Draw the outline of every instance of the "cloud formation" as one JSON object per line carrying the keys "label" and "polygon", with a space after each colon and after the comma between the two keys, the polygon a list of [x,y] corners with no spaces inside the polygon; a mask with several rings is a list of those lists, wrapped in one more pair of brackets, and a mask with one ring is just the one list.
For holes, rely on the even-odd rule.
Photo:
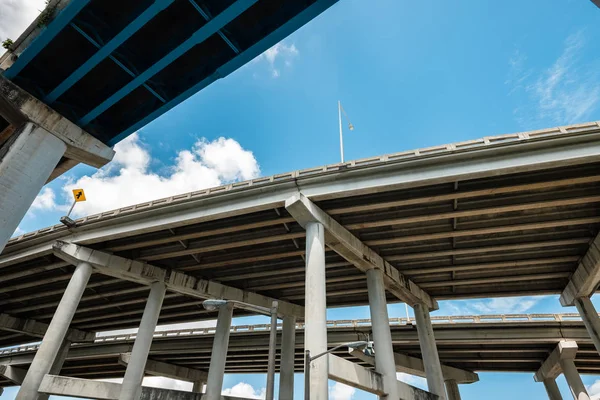
{"label": "cloud formation", "polygon": [[514,297],[496,298],[477,300],[459,300],[444,302],[443,307],[445,307],[444,313],[450,315],[468,315],[491,314],[514,314],[525,313],[529,311],[539,303],[551,296],[523,296],[521,297]]}
{"label": "cloud formation", "polygon": [[278,78],[281,74],[281,66],[291,67],[293,60],[300,54],[294,43],[288,45],[283,42],[279,42],[274,46],[267,50],[256,58],[257,61],[264,60],[268,63],[270,73],[273,78]]}
{"label": "cloud formation", "polygon": [[45,0],[0,0],[0,41],[10,38],[14,41],[40,13],[45,7]]}
{"label": "cloud formation", "polygon": [[84,188],[88,201],[79,203],[73,212],[75,216],[89,215],[161,198],[217,186],[230,182],[250,179],[260,176],[260,166],[251,151],[243,149],[237,141],[222,137],[210,142],[205,139],[199,139],[190,149],[179,151],[173,164],[166,167],[166,173],[160,174],[151,169],[154,161],[149,150],[136,133],[132,135],[115,146],[116,155],[111,163],[91,175],[85,175],[76,180],[67,181],[62,188],[62,198],[67,199],[64,203],[57,203],[55,191],[45,187],[35,200],[29,212],[42,211],[63,210],[70,205],[71,191],[77,188]]}
{"label": "cloud formation", "polygon": [[540,122],[561,125],[587,121],[600,103],[600,73],[597,61],[584,60],[586,40],[584,31],[579,31],[570,35],[564,42],[559,56],[548,66],[540,70],[536,70],[526,65],[527,59],[526,55],[517,50],[509,60],[509,74],[505,83],[510,87],[509,93],[520,92],[525,95],[526,102],[515,109],[515,115],[518,121],[524,125]]}
{"label": "cloud formation", "polygon": [[244,382],[240,382],[231,388],[224,389],[221,394],[223,395],[246,398],[257,399],[265,399],[266,389],[264,388],[258,390],[254,389],[252,385]]}
{"label": "cloud formation", "polygon": [[349,400],[353,399],[356,389],[350,386],[337,382],[336,382],[331,386],[329,388],[329,396],[331,400]]}

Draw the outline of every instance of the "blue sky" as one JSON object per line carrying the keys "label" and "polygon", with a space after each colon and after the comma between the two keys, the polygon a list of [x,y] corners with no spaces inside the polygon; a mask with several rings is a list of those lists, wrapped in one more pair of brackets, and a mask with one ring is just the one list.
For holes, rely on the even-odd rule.
{"label": "blue sky", "polygon": [[[600,10],[587,0],[471,1],[460,2],[385,0],[341,0],[331,9],[243,68],[212,85],[147,126],[119,146],[116,161],[99,172],[81,165],[46,187],[20,225],[17,234],[57,223],[70,200],[68,190],[79,185],[86,189],[88,201],[77,206],[74,212],[81,215],[241,179],[339,162],[337,100],[341,100],[356,130],[345,133],[346,159],[354,159],[499,134],[600,119]],[[508,396],[532,399],[547,399],[544,389],[527,374],[481,374],[481,382],[461,388],[464,399],[499,399]],[[443,302],[441,309],[433,315],[526,312],[570,312],[553,297]],[[16,37],[42,6],[43,0],[0,0],[0,36]],[[227,376],[226,389],[245,381],[259,394],[264,385],[264,376]],[[351,310],[331,310],[330,318],[369,318],[365,307]],[[333,400],[371,399],[367,394],[340,389],[331,395]],[[404,306],[390,305],[390,316],[404,316]],[[592,385],[599,377],[584,377],[585,384]],[[14,391],[7,390],[1,400],[14,398]],[[560,382],[565,398],[569,395],[561,377]]]}

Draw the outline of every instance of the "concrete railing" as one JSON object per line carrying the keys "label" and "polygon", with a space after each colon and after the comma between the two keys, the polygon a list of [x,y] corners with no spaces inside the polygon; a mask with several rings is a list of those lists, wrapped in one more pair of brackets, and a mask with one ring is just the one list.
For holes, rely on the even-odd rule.
{"label": "concrete railing", "polygon": [[[582,321],[579,313],[564,313],[562,314],[501,314],[479,315],[449,316],[431,316],[432,324],[470,324],[493,323],[524,323],[547,322]],[[210,335],[215,333],[215,327],[208,327],[204,328],[198,328],[162,331],[155,332],[154,338],[183,337],[187,336]],[[332,329],[339,328],[348,328],[371,327],[371,319],[357,319],[355,320],[332,320],[327,322],[327,327]],[[257,324],[253,325],[240,325],[231,327],[231,333],[239,333],[266,332],[270,331],[270,324]],[[136,339],[137,333],[99,336],[95,339],[95,343],[130,341]],[[10,354],[37,350],[38,344],[29,345],[0,349],[0,356]],[[390,326],[409,325],[414,325],[416,321],[412,318],[390,318]],[[304,330],[304,323],[296,323],[296,329]],[[278,330],[283,326],[278,323]]]}
{"label": "concrete railing", "polygon": [[[317,175],[324,175],[352,169],[367,167],[377,167],[416,159],[449,154],[459,152],[468,151],[515,142],[527,142],[555,136],[577,135],[596,133],[600,130],[600,121],[533,131],[485,137],[484,138],[385,155],[301,170],[229,184],[194,192],[187,193],[108,211],[84,217],[76,220],[79,226],[88,223],[134,213],[176,204],[226,192],[287,181],[292,181],[306,177],[313,177]],[[13,238],[7,243],[11,244],[52,232],[68,230],[62,223]]]}

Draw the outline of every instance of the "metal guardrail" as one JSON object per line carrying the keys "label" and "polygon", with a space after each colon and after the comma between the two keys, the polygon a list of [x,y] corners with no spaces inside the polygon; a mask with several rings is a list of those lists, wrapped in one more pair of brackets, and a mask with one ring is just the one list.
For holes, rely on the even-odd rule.
{"label": "metal guardrail", "polygon": [[[320,175],[369,166],[381,166],[411,160],[483,148],[513,142],[527,142],[549,137],[600,132],[600,121],[525,132],[486,137],[479,139],[431,147],[340,163],[314,168],[305,169],[246,181],[233,183],[203,190],[173,196],[88,216],[76,220],[78,225],[128,214],[169,205],[176,204],[224,192],[288,181],[306,177]],[[68,230],[63,224],[57,224],[10,239],[8,245],[48,233]]]}
{"label": "metal guardrail", "polygon": [[[564,313],[562,314],[501,314],[479,315],[449,316],[432,316],[431,320],[433,324],[469,324],[492,323],[512,323],[582,321],[579,313]],[[187,336],[208,335],[215,333],[216,327],[208,327],[204,328],[198,328],[162,331],[155,332],[154,338],[183,337]],[[327,321],[327,328],[348,328],[371,327],[371,319],[357,319],[355,320],[335,320]],[[257,324],[255,325],[244,325],[232,326],[230,331],[234,333],[253,332],[270,332],[270,324]],[[115,335],[98,336],[93,343],[105,343],[125,341],[130,341],[136,339],[137,333]],[[32,344],[4,349],[0,349],[0,356],[36,350],[40,344]],[[412,318],[390,318],[390,326],[409,325],[414,325],[416,321]],[[304,330],[304,323],[296,323],[296,329]],[[283,326],[278,323],[278,330]]]}

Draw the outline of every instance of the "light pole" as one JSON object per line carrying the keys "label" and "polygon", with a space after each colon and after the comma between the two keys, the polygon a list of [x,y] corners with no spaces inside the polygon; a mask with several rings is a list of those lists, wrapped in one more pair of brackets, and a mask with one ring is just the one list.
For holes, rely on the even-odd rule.
{"label": "light pole", "polygon": [[305,353],[304,378],[305,376],[305,394],[304,396],[305,400],[310,400],[310,363],[315,360],[338,349],[343,347],[356,348],[363,348],[365,352],[369,351],[369,355],[373,355],[373,348],[372,350],[373,342],[371,341],[358,341],[356,342],[352,342],[341,344],[332,348],[313,357],[312,358],[310,354],[310,350],[306,350]]}
{"label": "light pole", "polygon": [[273,301],[271,308],[257,306],[239,301],[231,300],[209,299],[202,303],[204,308],[208,311],[214,311],[227,304],[239,305],[243,305],[245,309],[253,310],[261,314],[270,315],[271,319],[269,345],[266,392],[266,400],[274,400],[275,369],[276,349],[277,327],[278,301]]}
{"label": "light pole", "polygon": [[338,100],[338,113],[339,123],[340,145],[341,161],[343,164],[344,160],[344,153],[343,140],[342,119],[342,111],[348,123],[348,127],[350,131],[354,130],[354,126],[351,124],[347,115],[341,104],[341,101]]}

